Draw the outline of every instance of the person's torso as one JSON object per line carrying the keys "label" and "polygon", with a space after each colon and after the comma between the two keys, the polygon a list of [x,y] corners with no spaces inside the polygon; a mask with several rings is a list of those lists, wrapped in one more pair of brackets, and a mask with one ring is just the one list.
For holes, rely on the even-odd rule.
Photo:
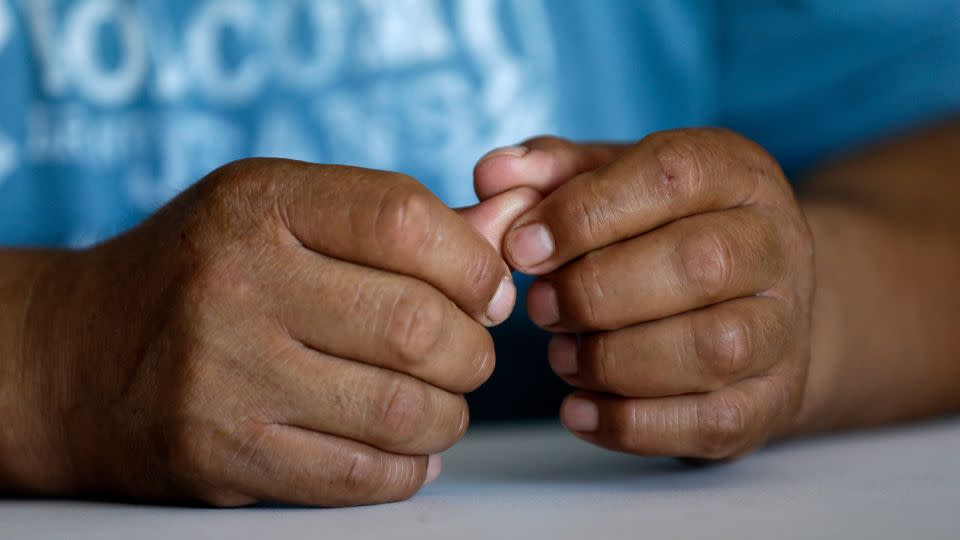
{"label": "person's torso", "polygon": [[0,66],[4,80],[0,97],[0,242],[81,245],[107,238],[132,225],[219,165],[246,156],[274,156],[402,171],[420,179],[451,205],[472,201],[470,173],[473,162],[488,149],[541,133],[560,133],[576,137],[629,138],[652,128],[703,121],[710,74],[695,63],[705,63],[705,36],[695,31],[671,38],[675,51],[636,46],[635,40],[660,41],[650,34],[675,26],[702,26],[685,18],[704,17],[694,1],[674,2],[669,9],[652,9],[623,2],[517,0],[346,0],[269,2],[253,0],[153,1],[83,0],[65,2],[0,0]]}
{"label": "person's torso", "polygon": [[474,160],[491,148],[545,132],[576,138],[635,139],[657,129],[709,123],[730,125],[760,140],[790,167],[800,167],[839,147],[941,112],[955,105],[960,82],[960,4],[949,0],[853,0],[839,4],[822,0],[653,0],[649,2],[610,0],[138,0],[0,0],[0,244],[84,245],[121,232],[221,164],[247,156],[275,156],[396,170],[416,176],[452,206],[472,201],[470,173]]}

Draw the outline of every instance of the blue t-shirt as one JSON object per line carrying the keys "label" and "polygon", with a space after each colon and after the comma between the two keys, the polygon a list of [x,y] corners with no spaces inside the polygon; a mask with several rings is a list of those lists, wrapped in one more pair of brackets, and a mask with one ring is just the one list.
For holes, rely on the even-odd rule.
{"label": "blue t-shirt", "polygon": [[[135,224],[193,182],[227,161],[250,156],[274,156],[402,171],[420,179],[451,206],[473,202],[471,174],[474,161],[489,149],[545,132],[578,139],[632,140],[655,130],[702,124],[724,125],[747,134],[771,150],[789,171],[798,172],[835,152],[960,110],[960,1],[951,0],[0,0],[0,245],[82,246],[108,238]],[[530,343],[528,331],[510,350],[520,363]],[[518,393],[499,392],[505,414],[522,399]]]}
{"label": "blue t-shirt", "polygon": [[636,139],[653,130],[697,124],[723,124],[743,132],[766,146],[794,172],[837,150],[958,110],[960,103],[960,4],[954,0],[444,0],[0,0],[0,245],[85,245],[125,230],[218,165],[245,156],[279,156],[403,171],[419,178],[451,205],[472,202],[470,171],[475,159],[491,148],[541,133],[555,133],[574,138]]}

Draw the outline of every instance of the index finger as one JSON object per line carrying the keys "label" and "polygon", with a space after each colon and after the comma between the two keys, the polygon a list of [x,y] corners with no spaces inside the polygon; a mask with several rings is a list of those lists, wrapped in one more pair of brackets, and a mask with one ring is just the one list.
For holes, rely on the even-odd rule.
{"label": "index finger", "polygon": [[277,206],[287,227],[298,242],[311,251],[353,263],[414,277],[436,288],[476,320],[486,325],[495,325],[505,320],[512,310],[516,295],[509,268],[491,244],[465,220],[445,205],[422,184],[405,175],[359,168],[309,164],[291,161],[280,161],[281,170],[272,169],[270,175],[281,175],[293,187],[279,191]]}
{"label": "index finger", "polygon": [[730,208],[751,203],[758,193],[759,179],[768,176],[782,176],[775,162],[760,147],[729,131],[718,129],[692,129],[655,133],[642,140],[612,163],[582,174],[559,186],[538,205],[516,221],[506,237],[504,256],[513,267],[528,274],[543,275],[588,252],[652,230],[665,224],[690,215]]}

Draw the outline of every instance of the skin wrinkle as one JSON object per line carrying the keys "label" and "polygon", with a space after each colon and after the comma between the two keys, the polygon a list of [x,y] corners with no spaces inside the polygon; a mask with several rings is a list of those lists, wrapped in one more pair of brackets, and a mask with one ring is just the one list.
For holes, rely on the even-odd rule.
{"label": "skin wrinkle", "polygon": [[424,195],[417,195],[413,196],[406,202],[402,205],[403,212],[398,219],[398,230],[408,234],[411,229],[418,231],[423,231],[424,237],[413,243],[414,249],[412,253],[412,260],[417,261],[425,261],[427,253],[434,253],[438,251],[438,247],[442,246],[444,238],[443,234],[442,227],[436,227],[431,219],[429,210],[421,210],[421,213],[427,216],[425,225],[416,221],[413,225],[407,224],[411,208],[420,209],[420,205],[425,205],[423,199]]}
{"label": "skin wrinkle", "polygon": [[[646,207],[645,202],[646,196],[648,192],[648,188],[644,182],[637,181],[629,183],[627,187],[627,191],[629,195],[628,200],[618,210],[618,215],[627,215],[641,211]],[[627,236],[630,231],[622,231],[620,236]],[[641,175],[637,175],[639,180]]]}
{"label": "skin wrinkle", "polygon": [[[593,203],[598,199],[595,193],[591,197],[576,200],[571,215],[574,223],[582,223],[584,226],[579,234],[585,234],[585,240],[589,243],[602,236],[602,232],[605,228],[605,220],[601,214],[608,209],[603,208],[599,208]],[[593,189],[594,183],[588,183],[589,189]]]}
{"label": "skin wrinkle", "polygon": [[692,284],[705,298],[714,301],[723,298],[724,293],[732,288],[735,262],[736,258],[728,236],[723,233],[714,231],[708,233],[700,232],[687,238],[694,238],[693,248],[687,251],[689,258],[684,263],[684,269],[688,285]]}
{"label": "skin wrinkle", "polygon": [[299,237],[293,232],[292,221],[290,215],[290,203],[287,201],[282,201],[281,196],[277,195],[271,199],[271,212],[283,226],[280,232],[282,237],[289,240],[291,245],[297,248],[307,249]]}
{"label": "skin wrinkle", "polygon": [[702,320],[695,317],[688,317],[687,320],[690,321],[694,353],[693,358],[695,359],[696,369],[700,372],[703,379],[706,380],[717,375],[715,366],[710,366],[706,360],[708,356],[703,349],[703,345],[705,341],[710,341],[710,339],[704,336],[704,332],[696,330],[693,323],[698,320]]}
{"label": "skin wrinkle", "polygon": [[[478,289],[470,292],[481,292],[483,288],[482,285],[492,281],[491,270],[494,266],[488,264],[484,258],[478,257],[469,262],[464,274],[468,277],[467,282]],[[486,321],[486,310],[503,278],[500,277],[506,272],[498,265],[496,265],[497,272],[493,275],[497,278],[494,285],[485,287],[486,291],[483,295],[476,294],[472,295],[482,297],[482,303],[478,306],[479,310],[479,315],[473,314],[474,317]]]}
{"label": "skin wrinkle", "polygon": [[[397,340],[393,336],[397,334],[392,330],[393,326],[397,320],[397,312],[400,308],[400,304],[409,293],[409,287],[404,287],[404,290],[394,298],[390,304],[384,324],[380,332],[386,342],[395,344]],[[408,316],[404,322],[405,327],[400,333],[404,340],[410,340],[410,325],[412,321]],[[377,294],[378,298],[382,300],[383,294]],[[377,310],[378,314],[381,311]],[[409,344],[409,341],[404,342]]]}
{"label": "skin wrinkle", "polygon": [[354,454],[351,458],[350,463],[346,471],[344,483],[349,490],[353,492],[354,488],[364,485],[362,479],[358,472],[360,469],[360,464],[364,457],[360,454]]}
{"label": "skin wrinkle", "polygon": [[580,296],[583,300],[581,306],[585,311],[577,317],[590,325],[596,324],[601,325],[600,312],[598,311],[600,303],[606,298],[601,284],[602,280],[599,275],[600,270],[595,263],[591,262],[593,259],[583,258],[580,267],[581,271],[574,273],[577,277],[576,282],[580,291]]}
{"label": "skin wrinkle", "polygon": [[[393,185],[388,191],[380,193],[377,200],[373,205],[374,210],[371,215],[367,215],[362,209],[359,213],[356,206],[350,206],[350,222],[354,223],[358,220],[364,223],[368,221],[373,224],[372,230],[380,232],[382,227],[377,225],[386,219],[385,214],[388,202],[391,198],[391,193],[399,187]],[[392,246],[388,245],[389,240],[381,234],[373,234],[377,250],[374,255],[378,258],[386,258],[393,248]],[[356,234],[365,232],[365,228],[361,227],[354,227]]]}
{"label": "skin wrinkle", "polygon": [[410,401],[406,384],[401,378],[395,378],[390,385],[390,390],[386,393],[387,397],[385,404],[381,409],[380,416],[377,420],[376,425],[385,426],[391,431],[394,431],[405,436],[401,443],[411,443],[412,439],[406,439],[410,430],[396,429],[400,426],[405,426],[409,421],[410,413],[408,404]]}
{"label": "skin wrinkle", "polygon": [[524,200],[518,199],[510,199],[493,218],[481,226],[481,230],[485,235],[491,231],[504,229],[514,220],[518,210],[524,209],[527,204]]}
{"label": "skin wrinkle", "polygon": [[624,393],[621,389],[617,388],[609,374],[609,370],[612,357],[608,351],[606,339],[601,335],[596,335],[593,339],[595,345],[596,357],[599,361],[592,362],[593,368],[595,371],[594,376],[596,380],[600,385],[609,387],[611,393],[615,394],[624,395]]}
{"label": "skin wrinkle", "polygon": [[[430,433],[444,431],[443,427],[443,413],[441,407],[434,407],[430,409],[434,412],[427,423],[429,427],[424,428],[420,431],[424,433]],[[457,424],[457,430],[456,434],[458,438],[463,435],[459,430],[463,419],[463,412],[461,411]],[[418,416],[422,416],[419,413]]]}
{"label": "skin wrinkle", "polygon": [[716,336],[720,351],[718,355],[721,359],[721,363],[726,364],[720,366],[721,374],[726,377],[735,377],[749,371],[751,358],[749,345],[756,337],[751,330],[752,326],[740,318],[733,316],[728,316],[725,320],[721,319],[719,332],[722,336]]}
{"label": "skin wrinkle", "polygon": [[[643,426],[645,423],[638,422],[638,407],[634,406],[632,407],[628,407],[628,412],[629,418],[627,422],[627,426],[633,426],[632,432],[640,436],[643,432]],[[631,444],[636,445],[636,440]]]}
{"label": "skin wrinkle", "polygon": [[231,457],[228,461],[240,476],[244,476],[247,471],[252,465],[254,458],[257,454],[262,444],[262,439],[267,435],[259,430],[255,430],[251,433],[247,432],[241,439],[240,445],[236,447]]}
{"label": "skin wrinkle", "polygon": [[710,401],[698,401],[696,409],[699,444],[698,450],[707,458],[719,458],[732,453],[735,445],[744,424],[743,414],[739,407],[728,398],[713,397]]}
{"label": "skin wrinkle", "polygon": [[[700,357],[698,346],[697,333],[694,324],[697,317],[687,317],[683,326],[683,337],[678,341],[679,345],[675,347],[676,364],[684,371],[698,373],[699,377],[706,378],[707,375],[705,367],[702,362],[698,361]],[[689,366],[692,362],[693,366]]]}
{"label": "skin wrinkle", "polygon": [[654,147],[654,156],[660,168],[658,198],[669,211],[669,215],[682,215],[682,205],[692,198],[690,194],[703,193],[704,174],[700,163],[695,153],[684,147],[684,143],[678,142],[682,136],[685,143],[687,134],[673,134],[650,139]]}
{"label": "skin wrinkle", "polygon": [[[419,296],[410,292],[413,286],[407,285],[401,293],[397,295],[391,305],[385,329],[387,342],[398,345],[402,357],[414,367],[422,365],[423,356],[428,356],[437,348],[444,335],[444,327],[447,317],[442,316],[434,318],[439,320],[440,328],[434,329],[437,321],[429,319],[425,314],[426,309],[424,301],[410,300]],[[426,332],[432,332],[425,346],[421,346],[421,336]],[[397,331],[395,328],[398,310],[405,315],[400,319],[402,324]],[[411,307],[409,307],[410,302],[419,302]]]}
{"label": "skin wrinkle", "polygon": [[681,248],[685,242],[684,236],[683,235],[673,244],[673,248],[670,253],[672,271],[670,274],[671,279],[665,279],[661,286],[669,288],[669,293],[671,297],[681,297],[686,288],[686,285],[683,276],[685,276],[685,266],[681,252]]}

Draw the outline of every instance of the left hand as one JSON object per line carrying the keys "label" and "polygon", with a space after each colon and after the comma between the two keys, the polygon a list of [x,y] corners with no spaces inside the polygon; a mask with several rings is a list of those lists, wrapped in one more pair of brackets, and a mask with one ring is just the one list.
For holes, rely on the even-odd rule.
{"label": "left hand", "polygon": [[742,456],[789,430],[804,400],[810,351],[810,317],[814,283],[812,238],[803,214],[777,162],[759,146],[734,133],[718,129],[691,129],[656,133],[633,145],[576,144],[557,138],[534,138],[521,146],[492,152],[478,163],[475,173],[476,190],[482,199],[521,185],[539,190],[546,198],[514,223],[504,242],[505,259],[517,270],[540,277],[528,292],[527,305],[532,321],[555,335],[548,350],[551,367],[568,383],[580,389],[565,400],[560,415],[566,426],[581,438],[607,448],[639,454],[724,459]]}

